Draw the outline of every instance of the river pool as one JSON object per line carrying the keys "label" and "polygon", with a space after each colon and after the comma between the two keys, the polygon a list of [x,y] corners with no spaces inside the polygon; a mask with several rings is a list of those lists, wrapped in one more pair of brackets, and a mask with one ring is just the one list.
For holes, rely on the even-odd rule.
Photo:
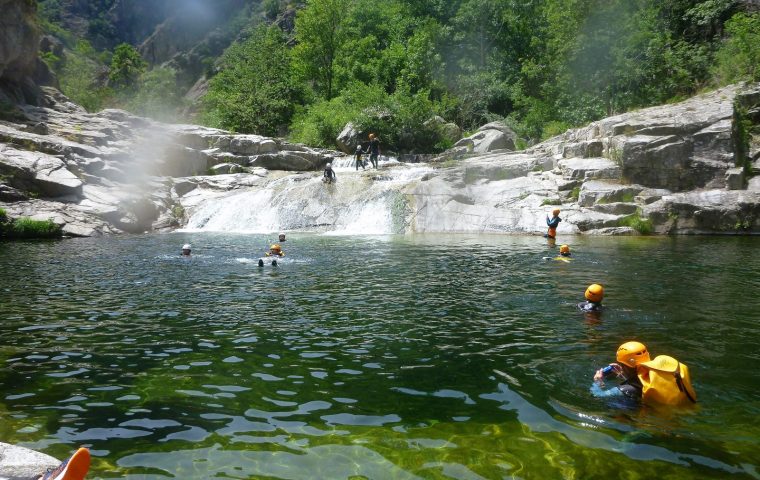
{"label": "river pool", "polygon": [[[760,238],[678,237],[567,237],[575,256],[570,263],[543,260],[557,253],[542,237],[493,235],[339,236],[290,233],[278,268],[254,264],[274,236],[197,233],[169,234],[0,244],[0,441],[23,445],[63,458],[79,445],[89,446],[94,456],[90,478],[435,479],[598,479],[760,478]],[[619,344],[630,339],[642,340],[653,354],[670,354],[689,365],[699,400],[697,408],[680,410],[639,407],[591,397],[589,388],[594,370],[612,360]],[[607,309],[600,318],[583,317],[575,307],[588,283],[604,283]],[[192,242],[193,258],[179,258],[180,246]]]}

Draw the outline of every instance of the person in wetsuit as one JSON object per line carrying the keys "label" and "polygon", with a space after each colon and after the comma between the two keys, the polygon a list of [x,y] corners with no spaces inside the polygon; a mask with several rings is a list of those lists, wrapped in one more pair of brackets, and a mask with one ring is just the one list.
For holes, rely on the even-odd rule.
{"label": "person in wetsuit", "polygon": [[[617,349],[616,362],[596,371],[594,375],[594,382],[590,390],[595,397],[612,397],[623,396],[637,400],[641,399],[643,387],[637,373],[638,367],[641,363],[650,361],[650,356],[645,345],[635,341],[630,341],[623,344]],[[621,384],[606,390],[604,388],[604,380],[614,376],[621,380]]]}
{"label": "person in wetsuit", "polygon": [[380,142],[374,133],[370,133],[369,136],[370,142],[368,147],[370,154],[370,161],[375,169],[378,169],[380,150]]}
{"label": "person in wetsuit", "polygon": [[547,214],[546,221],[548,228],[548,230],[544,237],[552,239],[556,238],[556,230],[560,222],[563,220],[559,217],[560,209],[554,209],[552,212],[552,218],[550,219]]}
{"label": "person in wetsuit", "polygon": [[329,184],[333,183],[337,178],[335,173],[333,169],[332,170],[332,165],[331,163],[327,163],[324,170],[323,174],[323,178],[322,181]]}
{"label": "person in wetsuit", "polygon": [[570,257],[571,255],[570,249],[568,245],[564,244],[560,246],[559,254],[563,257]]}
{"label": "person in wetsuit", "polygon": [[360,165],[364,171],[366,166],[362,159],[362,156],[365,152],[362,148],[361,144],[358,144],[355,151],[356,170],[357,172]]}
{"label": "person in wetsuit", "polygon": [[602,302],[604,294],[603,286],[599,284],[592,284],[586,289],[585,294],[586,301],[577,304],[578,309],[584,312],[601,312],[603,308]]}
{"label": "person in wetsuit", "polygon": [[184,244],[182,247],[181,256],[183,256],[187,257],[191,256],[191,245],[189,244]]}

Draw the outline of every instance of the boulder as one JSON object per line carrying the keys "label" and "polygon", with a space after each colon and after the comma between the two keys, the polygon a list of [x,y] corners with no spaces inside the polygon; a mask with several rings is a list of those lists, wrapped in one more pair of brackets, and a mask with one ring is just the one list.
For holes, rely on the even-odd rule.
{"label": "boulder", "polygon": [[[5,443],[0,443],[0,478],[15,479],[30,479],[37,478],[43,474],[48,469],[57,467],[61,462],[53,457],[30,449]],[[0,0],[0,8],[3,4]]]}
{"label": "boulder", "polygon": [[25,77],[31,76],[34,72],[39,42],[39,30],[35,25],[36,3],[23,0],[0,0],[0,48],[0,79],[6,79],[10,81],[20,81]]}
{"label": "boulder", "polygon": [[564,178],[572,180],[611,179],[619,179],[621,175],[621,168],[614,162],[605,158],[570,158],[560,160],[557,165]]}
{"label": "boulder", "polygon": [[230,174],[239,173],[243,170],[240,165],[235,163],[222,163],[220,164],[214,165],[211,169],[214,174]]}
{"label": "boulder", "polygon": [[312,153],[288,151],[282,151],[272,154],[257,155],[252,158],[250,165],[253,167],[262,167],[271,170],[304,171],[313,170],[321,168],[333,158],[316,153]]}
{"label": "boulder", "polygon": [[230,139],[229,152],[238,155],[249,155],[266,154],[275,152],[278,148],[277,144],[272,139],[255,135],[236,135]]}
{"label": "boulder", "polygon": [[336,145],[338,146],[339,150],[345,153],[350,154],[354,153],[356,147],[360,142],[360,138],[359,140],[360,133],[356,128],[353,123],[349,122],[344,127],[336,139]]}
{"label": "boulder", "polygon": [[65,163],[60,159],[43,153],[18,150],[0,144],[0,172],[10,177],[9,182],[17,188],[34,191],[48,197],[58,197],[68,195],[81,195],[83,182],[68,170]]}
{"label": "boulder", "polygon": [[514,151],[516,147],[514,141],[516,136],[505,133],[501,130],[493,128],[489,128],[484,130],[480,130],[468,137],[463,138],[454,144],[454,148],[461,147],[465,147],[469,153],[486,153],[498,150],[505,150]]}
{"label": "boulder", "polygon": [[744,189],[745,180],[744,169],[740,167],[730,169],[726,170],[725,175],[725,180],[726,188],[730,190],[740,190]]}
{"label": "boulder", "polygon": [[705,233],[760,233],[760,191],[714,189],[710,190],[676,193],[665,196],[660,200],[644,207],[642,215],[652,220],[658,233],[686,233],[690,234]]}
{"label": "boulder", "polygon": [[626,202],[630,202],[634,200],[635,196],[645,189],[644,187],[635,185],[624,185],[607,181],[592,180],[582,184],[579,195],[578,204],[582,206],[589,207],[599,203]]}

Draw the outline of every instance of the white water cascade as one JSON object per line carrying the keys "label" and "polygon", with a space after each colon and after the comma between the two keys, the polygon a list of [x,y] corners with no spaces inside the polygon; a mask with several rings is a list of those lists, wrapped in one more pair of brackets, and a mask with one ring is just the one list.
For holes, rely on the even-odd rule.
{"label": "white water cascade", "polygon": [[323,183],[321,172],[297,173],[262,181],[261,186],[233,190],[229,194],[210,196],[186,208],[188,215],[187,231],[209,231],[255,233],[298,230],[350,235],[357,234],[380,234],[403,233],[406,227],[408,208],[402,191],[405,186],[417,181],[433,169],[425,164],[407,165],[391,159],[382,159],[379,169],[355,170],[353,156],[333,161],[338,181],[330,185]]}

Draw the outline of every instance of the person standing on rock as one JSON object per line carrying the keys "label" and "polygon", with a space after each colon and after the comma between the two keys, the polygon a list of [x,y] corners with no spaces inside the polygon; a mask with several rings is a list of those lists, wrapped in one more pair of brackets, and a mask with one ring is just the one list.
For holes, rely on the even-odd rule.
{"label": "person standing on rock", "polygon": [[551,239],[556,239],[556,230],[560,222],[563,220],[559,217],[560,209],[557,208],[552,211],[552,216],[551,220],[547,214],[546,221],[548,228],[547,235],[546,233],[545,237]]}
{"label": "person standing on rock", "polygon": [[370,143],[368,148],[370,153],[370,161],[375,169],[379,168],[378,167],[380,151],[380,142],[374,133],[370,133],[369,136]]}

